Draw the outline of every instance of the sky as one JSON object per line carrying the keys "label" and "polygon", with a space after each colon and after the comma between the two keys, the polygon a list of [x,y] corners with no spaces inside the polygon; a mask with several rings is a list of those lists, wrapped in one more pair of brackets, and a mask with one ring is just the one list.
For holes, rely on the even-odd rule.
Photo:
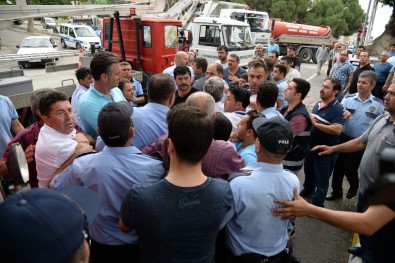
{"label": "sky", "polygon": [[[371,35],[374,39],[375,38],[379,37],[384,31],[386,23],[387,24],[392,13],[392,8],[388,6],[382,6],[382,4],[378,3],[377,10],[375,18]],[[359,0],[359,3],[363,9],[366,14],[369,4],[369,0]],[[372,1],[370,9],[373,9],[372,8],[374,0],[370,0]],[[370,11],[371,14],[371,10]]]}

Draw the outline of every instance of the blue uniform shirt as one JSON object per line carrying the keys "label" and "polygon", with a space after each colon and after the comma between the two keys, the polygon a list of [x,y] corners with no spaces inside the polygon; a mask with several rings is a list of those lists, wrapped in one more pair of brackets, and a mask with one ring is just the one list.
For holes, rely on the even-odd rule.
{"label": "blue uniform shirt", "polygon": [[277,117],[284,118],[282,114],[274,107],[272,107],[264,109],[261,113],[263,115],[267,118],[269,119],[270,118]]}
{"label": "blue uniform shirt", "polygon": [[168,111],[169,111],[169,107],[157,103],[149,102],[143,107],[139,107],[135,108],[133,113],[132,118],[135,134],[135,136],[132,140],[132,145],[136,146],[137,148],[141,148],[152,143],[159,137],[164,134],[168,133],[168,129],[166,116]]}
{"label": "blue uniform shirt", "polygon": [[128,190],[135,184],[152,183],[159,181],[163,177],[165,172],[161,161],[152,158],[143,154],[135,147],[107,147],[106,145],[102,152],[85,155],[74,160],[72,164],[61,173],[56,176],[51,184],[51,188],[63,188],[70,185],[80,185],[97,192],[101,203],[99,212],[94,221],[89,227],[89,233],[94,240],[105,245],[114,245],[137,244],[138,240],[137,235],[134,231],[131,233],[123,233],[119,228],[118,224],[122,200]]}
{"label": "blue uniform shirt", "polygon": [[13,136],[10,130],[11,126],[11,124],[14,120],[18,119],[18,115],[14,106],[10,99],[8,97],[0,95],[0,156],[3,156],[9,142],[13,137]]}
{"label": "blue uniform shirt", "polygon": [[239,176],[230,181],[230,184],[234,199],[234,214],[226,226],[227,234],[227,242],[228,246],[234,255],[240,255],[248,253],[255,253],[269,257],[277,254],[285,249],[288,239],[288,232],[287,230],[288,222],[272,216],[271,208],[280,206],[272,201],[275,199],[290,200],[294,199],[293,192],[293,188],[300,190],[300,184],[297,176],[288,171],[284,170],[282,164],[271,164],[260,162],[256,162],[248,165],[245,169],[253,170],[249,176]]}
{"label": "blue uniform shirt", "polygon": [[[141,96],[144,95],[143,92],[142,86],[140,82],[134,79],[131,79],[134,81],[131,81],[132,86],[136,87],[135,88],[134,94],[134,98],[135,96],[136,98]],[[137,106],[137,103],[133,102],[130,102],[133,107]]]}
{"label": "blue uniform shirt", "polygon": [[347,119],[343,128],[343,133],[348,136],[354,138],[359,137],[363,132],[367,130],[372,123],[375,118],[384,113],[383,102],[379,99],[370,94],[368,99],[364,101],[361,100],[359,93],[355,93],[347,96],[342,100],[343,107],[352,113],[351,118]]}

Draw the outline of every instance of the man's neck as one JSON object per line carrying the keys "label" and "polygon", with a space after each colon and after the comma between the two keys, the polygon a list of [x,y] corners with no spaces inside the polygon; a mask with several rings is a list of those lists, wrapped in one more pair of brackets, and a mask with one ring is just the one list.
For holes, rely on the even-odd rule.
{"label": "man's neck", "polygon": [[195,163],[197,164],[192,164],[184,162],[180,162],[177,157],[172,156],[170,159],[170,168],[168,174],[165,178],[166,180],[175,185],[181,187],[195,187],[203,184],[208,178],[203,174],[201,167],[201,162]]}
{"label": "man's neck", "polygon": [[288,111],[289,111],[293,110],[296,106],[300,104],[302,102],[299,100],[295,100],[291,102],[288,102]]}
{"label": "man's neck", "polygon": [[362,101],[365,101],[370,97],[371,93],[369,92],[370,93],[363,94],[359,93],[359,96]]}
{"label": "man's neck", "polygon": [[178,93],[179,97],[183,97],[187,95],[191,90],[191,86],[188,90],[184,91],[183,91],[179,89],[178,88]]}
{"label": "man's neck", "polygon": [[248,137],[243,140],[241,145],[240,148],[241,149],[243,149],[255,143],[256,137],[255,139],[252,135],[251,137]]}
{"label": "man's neck", "polygon": [[364,67],[368,65],[368,63],[362,64],[362,61],[360,64],[360,68]]}
{"label": "man's neck", "polygon": [[93,85],[96,90],[101,93],[109,97],[111,96],[110,93],[111,88],[108,88],[104,83],[98,82],[94,82],[94,85]]}
{"label": "man's neck", "polygon": [[228,69],[229,73],[234,74],[237,72],[238,68],[239,67],[237,67],[233,69],[232,69],[228,67]]}

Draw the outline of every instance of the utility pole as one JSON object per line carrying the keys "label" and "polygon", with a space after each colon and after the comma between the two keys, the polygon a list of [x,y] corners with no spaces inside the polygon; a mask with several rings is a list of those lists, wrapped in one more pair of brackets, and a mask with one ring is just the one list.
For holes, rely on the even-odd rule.
{"label": "utility pole", "polygon": [[374,22],[377,9],[378,4],[378,0],[374,0],[373,7],[370,16],[370,21],[368,27],[366,36],[364,44],[365,47],[369,42],[371,38],[371,35],[372,29]]}
{"label": "utility pole", "polygon": [[370,10],[371,2],[373,0],[369,0],[368,10],[367,11],[365,15],[365,20],[364,22],[362,31],[359,45],[363,45],[364,43],[364,37],[366,29],[367,22]]}

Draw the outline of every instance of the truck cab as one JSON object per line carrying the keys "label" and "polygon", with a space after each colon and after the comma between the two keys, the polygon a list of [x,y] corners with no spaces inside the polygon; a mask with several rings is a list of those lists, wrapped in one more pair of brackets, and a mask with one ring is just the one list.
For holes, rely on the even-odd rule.
{"label": "truck cab", "polygon": [[[118,29],[116,23],[113,23],[113,30],[112,37],[110,37],[111,21],[111,17],[103,18],[103,47],[118,55],[121,60],[125,60],[132,63],[134,69],[142,71],[148,74],[153,74],[162,73],[164,69],[171,66],[174,61],[174,57],[179,48],[178,44],[179,40],[178,33],[180,28],[182,28],[182,22],[177,20],[165,19],[149,17],[119,17],[121,34],[123,45],[123,51],[120,42]],[[124,54],[125,58],[122,58],[122,51]]]}
{"label": "truck cab", "polygon": [[270,19],[267,12],[255,11],[240,9],[221,9],[219,17],[224,18],[232,19],[248,23],[250,27],[253,43],[256,44],[260,43],[267,47],[271,33]]}
{"label": "truck cab", "polygon": [[189,29],[193,32],[192,44],[190,48],[194,50],[198,55],[206,58],[209,64],[214,62],[218,59],[217,52],[217,47],[221,45],[226,45],[229,49],[229,53],[236,53],[240,59],[240,66],[247,66],[248,62],[254,57],[254,47],[251,36],[250,28],[248,24],[246,23],[230,19],[207,17],[197,17],[192,22]]}

